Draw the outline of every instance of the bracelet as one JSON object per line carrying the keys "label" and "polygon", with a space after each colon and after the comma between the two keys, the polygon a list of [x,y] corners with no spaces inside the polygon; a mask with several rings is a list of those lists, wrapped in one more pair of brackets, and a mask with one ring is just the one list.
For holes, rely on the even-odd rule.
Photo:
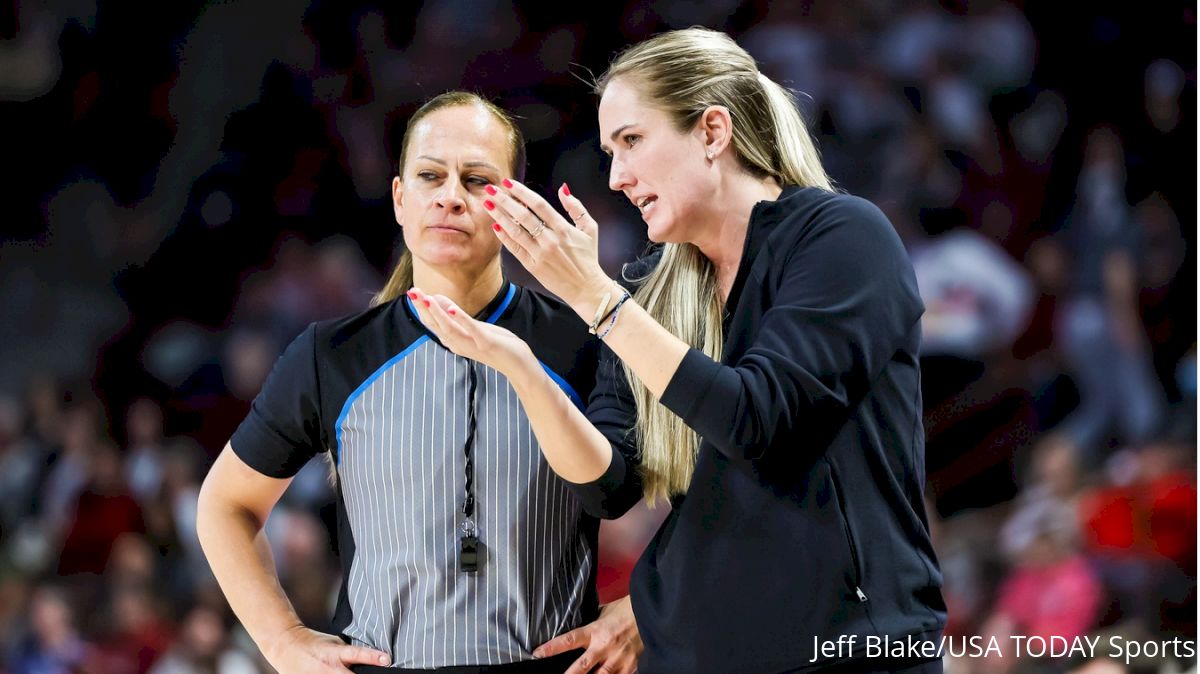
{"label": "bracelet", "polygon": [[620,309],[627,300],[631,299],[631,295],[627,292],[625,292],[621,299],[616,304],[610,314],[611,318],[606,328],[602,333],[598,334],[598,338],[602,340],[612,331],[616,323]]}
{"label": "bracelet", "polygon": [[613,293],[610,291],[603,296],[599,305],[597,308],[592,321],[589,325],[588,333],[595,335],[598,327],[602,321],[605,314],[604,314]]}

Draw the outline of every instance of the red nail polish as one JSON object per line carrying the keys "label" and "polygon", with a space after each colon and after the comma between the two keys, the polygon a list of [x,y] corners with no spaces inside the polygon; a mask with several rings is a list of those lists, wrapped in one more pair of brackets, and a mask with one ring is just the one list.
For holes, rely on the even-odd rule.
{"label": "red nail polish", "polygon": [[493,223],[493,227],[496,232],[500,232],[503,228],[497,223]]}
{"label": "red nail polish", "polygon": [[489,195],[493,195],[497,194],[497,190],[493,186],[489,184],[489,185],[485,186],[485,190]]}
{"label": "red nail polish", "polygon": [[453,316],[453,315],[457,315],[457,310],[452,308],[448,310],[448,313]]}
{"label": "red nail polish", "polygon": [[489,211],[494,209],[495,205],[492,201],[488,200],[484,200],[484,207]]}
{"label": "red nail polish", "polygon": [[506,178],[502,180],[503,187],[511,189],[513,187],[513,183],[508,179]]}
{"label": "red nail polish", "polygon": [[427,308],[431,307],[431,302],[428,300],[424,300],[423,302],[425,307]]}
{"label": "red nail polish", "polygon": [[416,299],[417,296],[415,292],[410,290],[406,293],[409,298],[412,299]]}
{"label": "red nail polish", "polygon": [[565,182],[564,181],[562,188],[565,196],[571,196],[571,191],[570,193],[569,185]]}

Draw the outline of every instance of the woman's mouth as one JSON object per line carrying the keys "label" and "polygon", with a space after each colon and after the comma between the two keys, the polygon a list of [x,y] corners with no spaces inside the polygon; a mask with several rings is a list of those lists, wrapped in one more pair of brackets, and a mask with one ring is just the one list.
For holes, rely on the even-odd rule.
{"label": "woman's mouth", "polygon": [[640,200],[637,205],[644,218],[657,202],[657,197],[653,196],[647,196]]}
{"label": "woman's mouth", "polygon": [[464,229],[444,224],[438,224],[436,225],[432,225],[427,228],[428,229],[435,232],[450,234],[461,234],[466,235],[467,233]]}

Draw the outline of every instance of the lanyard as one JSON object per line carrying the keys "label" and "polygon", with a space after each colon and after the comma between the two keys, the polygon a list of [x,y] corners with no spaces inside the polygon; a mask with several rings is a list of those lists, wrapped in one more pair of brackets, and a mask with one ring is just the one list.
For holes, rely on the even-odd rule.
{"label": "lanyard", "polygon": [[478,538],[478,532],[474,519],[475,507],[473,449],[477,427],[476,408],[477,377],[474,363],[468,360],[468,373],[469,395],[467,436],[464,445],[465,464],[463,513],[464,517],[461,526],[459,553],[459,568],[461,572],[473,573],[478,571],[483,559],[483,547]]}

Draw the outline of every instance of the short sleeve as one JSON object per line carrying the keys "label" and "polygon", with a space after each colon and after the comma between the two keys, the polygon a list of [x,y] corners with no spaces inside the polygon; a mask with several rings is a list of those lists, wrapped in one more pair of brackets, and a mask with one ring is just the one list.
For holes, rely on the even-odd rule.
{"label": "short sleeve", "polygon": [[316,366],[315,339],[315,324],[310,324],[286,349],[276,362],[262,389],[253,402],[251,411],[235,431],[230,441],[234,453],[245,463],[266,476],[277,478],[292,478],[313,456],[324,450],[321,429],[319,386]]}

